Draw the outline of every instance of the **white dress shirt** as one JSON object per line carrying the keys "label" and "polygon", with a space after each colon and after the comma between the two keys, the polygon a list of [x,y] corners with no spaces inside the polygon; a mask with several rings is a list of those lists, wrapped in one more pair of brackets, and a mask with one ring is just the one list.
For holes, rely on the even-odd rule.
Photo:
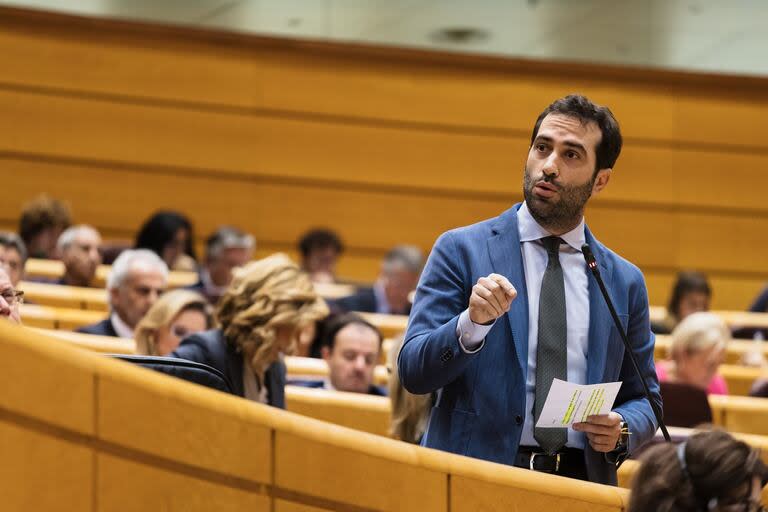
{"label": "white dress shirt", "polygon": [[112,312],[110,316],[110,320],[119,338],[133,339],[134,334],[134,330],[123,321],[116,312]]}
{"label": "white dress shirt", "polygon": [[[567,378],[570,383],[584,384],[586,380],[589,321],[590,312],[587,269],[580,247],[585,243],[585,231],[583,217],[580,225],[559,237],[565,242],[560,245],[559,259],[563,271],[566,300],[567,344]],[[524,202],[518,212],[518,225],[527,291],[529,323],[528,340],[528,358],[526,382],[526,402],[525,417],[520,445],[525,446],[538,446],[533,436],[534,416],[534,391],[536,383],[536,361],[538,337],[538,318],[541,284],[548,260],[547,252],[540,240],[552,235],[535,221]],[[465,352],[473,353],[482,349],[485,337],[495,323],[485,326],[471,322],[468,309],[460,315],[457,330],[460,346]],[[585,448],[585,434],[568,429],[568,447]]]}

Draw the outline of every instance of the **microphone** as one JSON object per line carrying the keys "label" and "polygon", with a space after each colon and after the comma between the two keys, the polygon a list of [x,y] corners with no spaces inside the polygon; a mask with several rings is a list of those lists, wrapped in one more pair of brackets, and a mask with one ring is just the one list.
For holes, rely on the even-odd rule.
{"label": "microphone", "polygon": [[582,244],[582,251],[587,265],[596,279],[602,294],[611,314],[616,327],[624,343],[626,351],[630,357],[634,370],[643,386],[644,394],[651,407],[659,426],[666,441],[671,443],[671,439],[657,404],[652,398],[648,387],[644,379],[638,364],[627,335],[622,325],[606,288],[600,274],[596,260],[588,244]]}

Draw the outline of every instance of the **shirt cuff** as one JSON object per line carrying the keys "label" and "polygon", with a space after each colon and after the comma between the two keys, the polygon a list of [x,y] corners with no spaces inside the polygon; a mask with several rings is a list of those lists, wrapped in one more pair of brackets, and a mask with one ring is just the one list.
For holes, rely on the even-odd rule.
{"label": "shirt cuff", "polygon": [[487,325],[477,324],[472,321],[469,316],[469,310],[467,309],[459,315],[456,334],[461,348],[465,353],[472,354],[477,352],[482,349],[487,334],[496,322]]}

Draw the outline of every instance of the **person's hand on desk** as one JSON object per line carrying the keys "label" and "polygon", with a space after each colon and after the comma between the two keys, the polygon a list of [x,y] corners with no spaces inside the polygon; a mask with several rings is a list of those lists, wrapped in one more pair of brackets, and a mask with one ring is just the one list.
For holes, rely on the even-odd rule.
{"label": "person's hand on desk", "polygon": [[588,417],[586,422],[574,423],[572,426],[573,430],[586,433],[590,445],[595,451],[607,453],[616,449],[619,438],[621,434],[621,423],[623,419],[620,414],[613,412],[603,415],[593,415]]}
{"label": "person's hand on desk", "polygon": [[469,302],[469,316],[471,321],[477,324],[488,324],[494,321],[499,317],[509,311],[512,301],[517,297],[517,291],[507,278],[498,274],[493,273],[486,277],[481,277],[472,289],[472,293]]}

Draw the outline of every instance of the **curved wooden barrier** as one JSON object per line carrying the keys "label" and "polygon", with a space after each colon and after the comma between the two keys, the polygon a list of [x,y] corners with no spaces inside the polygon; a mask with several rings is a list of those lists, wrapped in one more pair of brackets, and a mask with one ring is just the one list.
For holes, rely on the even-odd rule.
{"label": "curved wooden barrier", "polygon": [[615,488],[565,479],[443,453],[355,431],[240,399],[127,364],[51,341],[37,332],[0,321],[0,451],[3,455],[3,467],[12,468],[0,481],[4,507],[10,510],[164,510],[391,511],[450,511],[507,510],[513,508],[599,512],[623,510],[627,493]]}
{"label": "curved wooden barrier", "polygon": [[[52,260],[29,258],[26,263],[25,268],[25,274],[28,276],[41,279],[54,280],[61,278],[64,273],[64,266],[62,262],[58,260]],[[196,272],[182,271],[173,271],[169,273],[168,288],[176,288],[191,285],[197,283],[198,277]],[[97,269],[93,285],[104,288],[108,276],[111,270],[111,265],[100,265]]]}

